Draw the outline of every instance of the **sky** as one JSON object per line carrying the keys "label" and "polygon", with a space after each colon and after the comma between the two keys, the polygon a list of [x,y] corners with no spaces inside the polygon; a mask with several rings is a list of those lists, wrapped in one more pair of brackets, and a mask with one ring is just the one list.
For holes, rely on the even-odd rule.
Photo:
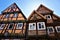
{"label": "sky", "polygon": [[48,8],[54,11],[53,13],[59,16],[60,18],[60,0],[0,0],[0,15],[1,13],[1,12],[9,6],[14,3],[16,3],[18,6],[22,11],[24,15],[28,18],[29,16],[32,12],[32,11],[37,9],[40,5],[41,4],[42,4]]}

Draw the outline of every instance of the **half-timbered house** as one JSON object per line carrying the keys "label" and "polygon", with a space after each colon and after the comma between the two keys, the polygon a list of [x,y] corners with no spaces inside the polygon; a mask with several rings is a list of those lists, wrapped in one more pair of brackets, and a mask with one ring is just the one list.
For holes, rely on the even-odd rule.
{"label": "half-timbered house", "polygon": [[36,10],[33,10],[33,11],[29,17],[27,19],[21,10],[16,4],[17,3],[13,3],[13,4],[9,6],[9,7],[2,11],[2,13],[0,15],[0,40],[59,40],[60,38],[60,17],[54,14],[54,12],[50,9],[41,4]]}
{"label": "half-timbered house", "polygon": [[20,38],[21,40],[24,39],[26,26],[26,22],[25,21],[27,20],[25,16],[21,10],[16,4],[17,3],[13,3],[13,4],[9,6],[9,7],[2,11],[2,14],[0,14],[0,38],[4,39],[5,38],[7,40],[8,39],[12,39],[10,40],[18,38],[17,40]]}

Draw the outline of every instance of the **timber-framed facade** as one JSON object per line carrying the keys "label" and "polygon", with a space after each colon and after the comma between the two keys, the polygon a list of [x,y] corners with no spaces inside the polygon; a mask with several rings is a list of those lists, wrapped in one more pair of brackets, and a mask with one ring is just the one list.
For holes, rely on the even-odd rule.
{"label": "timber-framed facade", "polygon": [[54,12],[48,8],[41,4],[38,8],[38,9],[33,11],[29,17],[27,19],[21,10],[16,4],[17,3],[13,3],[13,4],[9,6],[9,7],[2,11],[2,13],[0,15],[0,39],[3,40],[59,40],[60,38],[60,17],[54,14]]}

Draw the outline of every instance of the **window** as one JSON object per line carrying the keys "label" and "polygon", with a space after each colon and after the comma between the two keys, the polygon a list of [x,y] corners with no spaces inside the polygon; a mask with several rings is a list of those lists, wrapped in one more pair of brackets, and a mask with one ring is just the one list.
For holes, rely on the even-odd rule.
{"label": "window", "polygon": [[37,29],[40,30],[45,29],[45,23],[43,22],[38,22],[37,25]]}
{"label": "window", "polygon": [[46,16],[47,19],[51,19],[51,16],[49,15]]}
{"label": "window", "polygon": [[22,29],[23,25],[23,23],[18,23],[16,29]]}
{"label": "window", "polygon": [[13,17],[17,17],[17,13],[15,13]]}
{"label": "window", "polygon": [[47,28],[48,33],[53,33],[54,32],[54,28],[52,27],[47,27]]}
{"label": "window", "polygon": [[9,14],[7,14],[6,13],[5,18],[8,18],[9,16]]}
{"label": "window", "polygon": [[14,25],[13,27],[13,24],[9,24],[8,27],[8,29],[13,29]]}
{"label": "window", "polygon": [[57,26],[55,27],[57,32],[60,32],[60,26]]}
{"label": "window", "polygon": [[3,29],[5,26],[5,24],[0,24],[0,29]]}
{"label": "window", "polygon": [[29,30],[36,30],[36,23],[29,23]]}

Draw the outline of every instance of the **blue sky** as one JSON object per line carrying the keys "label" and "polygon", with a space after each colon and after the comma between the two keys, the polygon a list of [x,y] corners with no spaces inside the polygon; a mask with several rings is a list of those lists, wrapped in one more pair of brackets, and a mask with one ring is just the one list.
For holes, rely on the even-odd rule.
{"label": "blue sky", "polygon": [[22,11],[24,15],[28,18],[28,17],[32,12],[32,11],[37,9],[38,8],[40,4],[42,4],[55,12],[53,13],[59,16],[60,16],[60,0],[0,0],[0,14],[1,12],[2,11],[15,2]]}

